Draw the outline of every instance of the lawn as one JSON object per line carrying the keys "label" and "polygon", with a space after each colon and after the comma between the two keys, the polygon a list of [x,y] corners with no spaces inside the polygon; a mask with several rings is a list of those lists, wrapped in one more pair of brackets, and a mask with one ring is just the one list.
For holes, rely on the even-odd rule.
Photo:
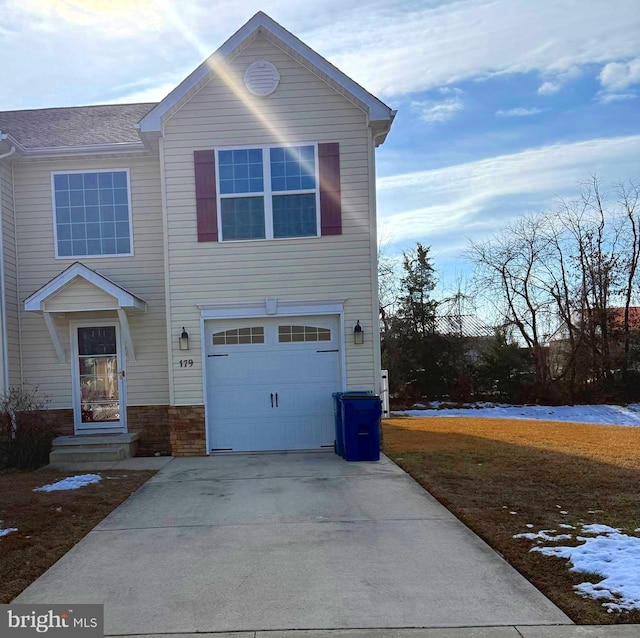
{"label": "lawn", "polygon": [[[558,605],[577,624],[640,623],[640,611],[608,612],[601,601],[579,596],[572,587],[585,581],[598,582],[602,577],[569,572],[566,560],[529,551],[538,540],[514,539],[513,535],[550,529],[579,535],[582,524],[604,524],[621,529],[627,534],[639,536],[634,530],[640,527],[640,428],[568,423],[482,418],[427,417],[389,419],[383,424],[385,452]],[[538,546],[575,546],[580,543],[574,539],[545,543]]]}
{"label": "lawn", "polygon": [[103,478],[100,482],[73,490],[46,492],[34,492],[33,488],[44,486],[81,472],[71,473],[52,470],[0,474],[0,529],[17,528],[18,531],[0,537],[0,604],[8,603],[85,536],[90,530],[153,475],[154,471],[119,471],[97,472]]}

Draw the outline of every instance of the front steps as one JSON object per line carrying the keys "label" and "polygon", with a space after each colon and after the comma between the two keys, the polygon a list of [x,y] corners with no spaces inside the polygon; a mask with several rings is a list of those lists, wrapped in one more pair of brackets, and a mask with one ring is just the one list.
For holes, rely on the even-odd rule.
{"label": "front steps", "polygon": [[49,459],[50,464],[67,463],[110,461],[118,461],[135,456],[138,446],[139,433],[124,433],[122,434],[101,434],[66,436],[61,436],[54,439]]}

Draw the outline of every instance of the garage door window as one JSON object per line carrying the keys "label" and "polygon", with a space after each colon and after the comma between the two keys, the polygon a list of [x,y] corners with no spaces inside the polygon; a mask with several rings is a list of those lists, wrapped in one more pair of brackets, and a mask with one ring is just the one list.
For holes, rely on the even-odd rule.
{"label": "garage door window", "polygon": [[232,329],[225,331],[218,332],[213,334],[213,345],[233,345],[256,344],[264,344],[264,327],[250,327],[248,328],[242,328]]}
{"label": "garage door window", "polygon": [[331,330],[320,327],[292,325],[281,325],[279,328],[279,343],[305,342],[331,341]]}

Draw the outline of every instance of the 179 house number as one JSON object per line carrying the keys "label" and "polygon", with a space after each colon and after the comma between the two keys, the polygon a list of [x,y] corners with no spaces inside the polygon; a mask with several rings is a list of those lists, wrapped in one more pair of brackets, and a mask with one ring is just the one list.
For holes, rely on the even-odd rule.
{"label": "179 house number", "polygon": [[183,359],[179,361],[179,364],[181,368],[189,368],[193,367],[194,363],[193,359]]}

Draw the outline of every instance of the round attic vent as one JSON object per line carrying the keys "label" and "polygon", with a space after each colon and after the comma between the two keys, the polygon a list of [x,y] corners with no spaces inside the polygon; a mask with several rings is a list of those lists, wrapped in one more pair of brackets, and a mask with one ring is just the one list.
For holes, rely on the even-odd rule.
{"label": "round attic vent", "polygon": [[260,96],[267,96],[273,93],[277,89],[280,79],[280,75],[277,68],[271,63],[265,60],[258,60],[249,65],[246,70],[244,76],[244,83],[246,87],[253,95]]}

